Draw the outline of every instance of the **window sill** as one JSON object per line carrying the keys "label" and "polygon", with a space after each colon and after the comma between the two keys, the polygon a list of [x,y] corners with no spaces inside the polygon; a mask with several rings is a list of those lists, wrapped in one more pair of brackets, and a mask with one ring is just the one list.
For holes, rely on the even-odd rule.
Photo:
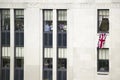
{"label": "window sill", "polygon": [[109,72],[97,72],[98,75],[109,75]]}
{"label": "window sill", "polygon": [[[102,32],[101,33],[97,33],[97,36],[99,36]],[[106,33],[107,36],[109,36],[109,33]]]}

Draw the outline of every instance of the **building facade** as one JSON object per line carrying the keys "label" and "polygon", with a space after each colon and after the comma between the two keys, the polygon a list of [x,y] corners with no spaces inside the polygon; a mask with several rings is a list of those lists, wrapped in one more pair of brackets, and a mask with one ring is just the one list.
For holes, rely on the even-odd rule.
{"label": "building facade", "polygon": [[1,0],[0,3],[0,61],[0,80],[119,80],[120,78],[120,56],[119,52],[120,48],[120,36],[119,38],[120,32],[120,0],[75,0],[77,1],[71,0],[59,0],[61,1],[55,0]]}

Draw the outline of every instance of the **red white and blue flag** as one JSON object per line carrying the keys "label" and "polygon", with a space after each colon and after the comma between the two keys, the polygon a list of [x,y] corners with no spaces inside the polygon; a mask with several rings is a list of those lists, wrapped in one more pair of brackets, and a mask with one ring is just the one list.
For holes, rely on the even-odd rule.
{"label": "red white and blue flag", "polygon": [[100,33],[99,35],[98,48],[103,48],[104,46],[104,45],[106,38],[106,33]]}

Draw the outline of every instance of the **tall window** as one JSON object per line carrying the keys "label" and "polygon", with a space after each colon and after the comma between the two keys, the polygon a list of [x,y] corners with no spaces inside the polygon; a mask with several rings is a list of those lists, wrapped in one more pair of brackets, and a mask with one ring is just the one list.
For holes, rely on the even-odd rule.
{"label": "tall window", "polygon": [[44,31],[43,29],[44,33],[43,32],[44,37],[44,41],[43,39],[44,43],[44,47],[52,47],[52,39],[53,33],[52,35],[53,31],[53,24],[52,26],[53,20],[53,11],[51,10],[43,10],[43,25],[44,23],[43,27]]}
{"label": "tall window", "polygon": [[10,46],[10,10],[0,10],[1,22],[1,37],[2,41],[1,39],[2,43],[1,41],[3,47],[4,46]]}
{"label": "tall window", "polygon": [[24,45],[24,11],[22,10],[15,10],[15,46],[18,47],[23,47]]}
{"label": "tall window", "polygon": [[98,50],[98,71],[101,72],[108,72],[109,70],[109,49],[107,48],[100,48],[102,49],[98,48],[97,52]]}
{"label": "tall window", "polygon": [[44,58],[44,62],[43,69],[44,71],[43,76],[44,74],[43,79],[44,80],[52,80],[52,65],[53,61],[52,63],[52,58]]}
{"label": "tall window", "polygon": [[0,44],[1,42],[1,52],[0,57],[1,55],[0,60],[0,64],[1,62],[0,67],[0,72],[1,70],[0,75],[1,73],[0,78],[2,80],[10,80],[10,54],[9,56],[10,52],[9,54],[10,50],[9,52],[10,48],[10,10],[8,9],[1,9],[0,12],[0,24],[1,32],[0,30],[1,34],[0,32],[1,38],[0,37],[1,41]]}
{"label": "tall window", "polygon": [[66,51],[67,43],[67,10],[65,9],[58,9],[57,12],[57,80],[67,80],[67,58],[66,60],[65,56],[60,57],[59,55],[63,53],[66,54],[64,51],[64,48]]}
{"label": "tall window", "polygon": [[60,59],[59,57],[57,64],[58,62],[57,70],[58,68],[57,75],[57,80],[67,80],[67,76],[66,78],[67,74],[66,72],[67,66],[67,59],[63,58]]}
{"label": "tall window", "polygon": [[109,9],[98,9],[98,32],[102,32],[107,33],[109,32]]}
{"label": "tall window", "polygon": [[57,10],[57,46],[60,47],[66,47],[67,45],[67,33],[66,35],[67,31],[67,10]]}
{"label": "tall window", "polygon": [[4,57],[2,57],[2,80],[10,80],[10,57],[8,56]]}
{"label": "tall window", "polygon": [[44,56],[47,54],[51,54],[49,55],[53,54],[51,52],[53,44],[52,40],[53,41],[52,37],[53,39],[53,10],[51,9],[46,9],[44,10],[43,11],[43,80],[52,80],[52,75],[53,75],[52,71],[52,67],[53,63],[52,57],[48,56]]}
{"label": "tall window", "polygon": [[23,54],[24,44],[24,10],[22,9],[16,9],[15,11],[14,9],[15,19],[15,71],[14,80],[24,80],[24,58]]}

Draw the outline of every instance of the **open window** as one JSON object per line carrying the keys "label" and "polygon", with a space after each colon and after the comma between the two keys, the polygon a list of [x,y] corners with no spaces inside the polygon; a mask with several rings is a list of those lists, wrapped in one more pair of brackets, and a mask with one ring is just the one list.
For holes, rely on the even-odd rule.
{"label": "open window", "polygon": [[101,33],[101,32],[104,33],[108,33],[109,31],[109,10],[107,9],[99,9],[98,12],[98,32]]}

